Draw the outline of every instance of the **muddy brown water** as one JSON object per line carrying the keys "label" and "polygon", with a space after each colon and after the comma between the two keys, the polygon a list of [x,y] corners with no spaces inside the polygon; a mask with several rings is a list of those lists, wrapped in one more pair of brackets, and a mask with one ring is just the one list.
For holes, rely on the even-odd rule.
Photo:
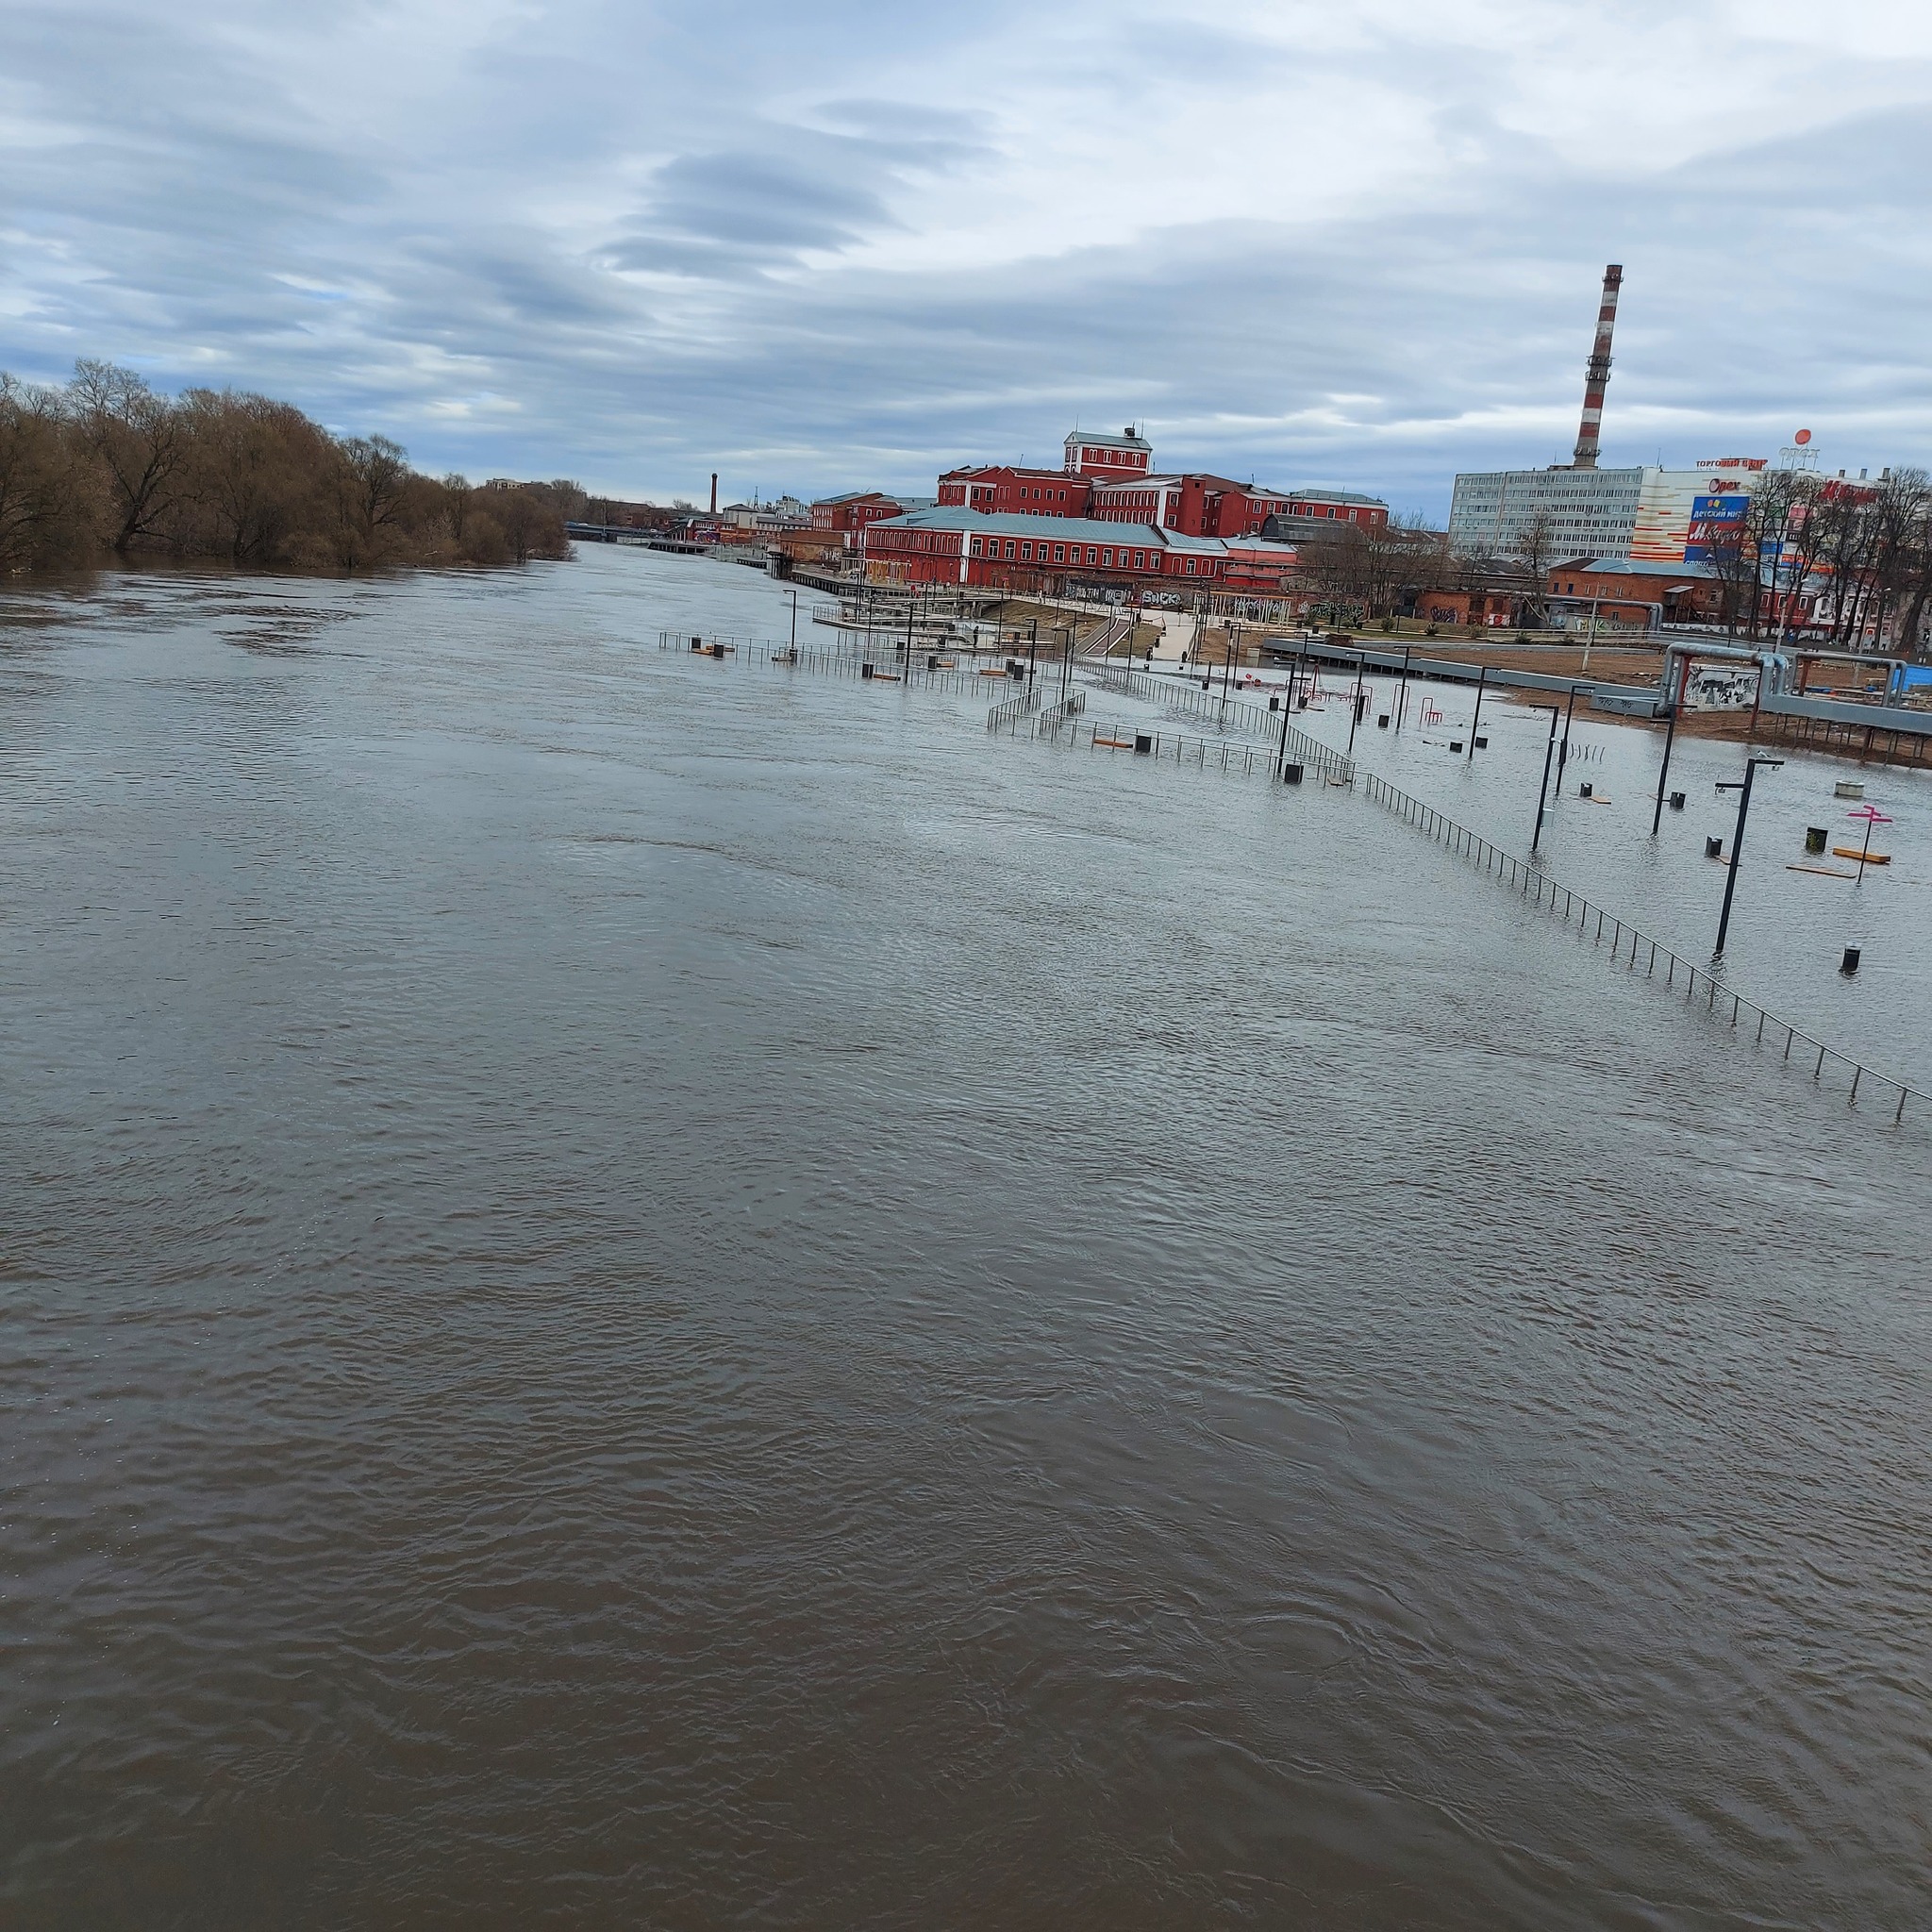
{"label": "muddy brown water", "polygon": [[0,1918],[34,1926],[1918,1926],[1927,1923],[1928,1203],[1923,1141],[1850,1132],[1842,1110],[1561,942],[1542,922],[1347,793],[1200,780],[988,739],[973,703],[659,655],[659,625],[784,635],[790,604],[743,571],[602,551],[527,575],[351,586],[124,577],[0,611],[0,1285],[6,1369]]}

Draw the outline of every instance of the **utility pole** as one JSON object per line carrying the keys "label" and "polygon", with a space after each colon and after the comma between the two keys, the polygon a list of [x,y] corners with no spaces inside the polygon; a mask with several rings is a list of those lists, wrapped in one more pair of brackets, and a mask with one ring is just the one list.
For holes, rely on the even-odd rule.
{"label": "utility pole", "polygon": [[1407,645],[1405,649],[1394,718],[1395,730],[1399,734],[1402,729],[1406,708],[1406,693],[1412,645]]}
{"label": "utility pole", "polygon": [[1351,721],[1347,756],[1352,758],[1353,746],[1362,709],[1362,679],[1365,663],[1365,653],[1357,652],[1357,676],[1352,699]]}
{"label": "utility pole", "polygon": [[1740,795],[1714,955],[1722,957],[1726,940],[1755,773],[1759,766],[1774,768],[1783,766],[1784,759],[1752,756],[1748,760],[1745,777],[1740,781],[1720,781],[1716,789],[1720,791],[1738,790]]}
{"label": "utility pole", "polygon": [[1486,663],[1479,667],[1479,681],[1470,732],[1470,741],[1465,761],[1472,764],[1475,748],[1476,729],[1479,723],[1481,705],[1486,684],[1488,667]]}

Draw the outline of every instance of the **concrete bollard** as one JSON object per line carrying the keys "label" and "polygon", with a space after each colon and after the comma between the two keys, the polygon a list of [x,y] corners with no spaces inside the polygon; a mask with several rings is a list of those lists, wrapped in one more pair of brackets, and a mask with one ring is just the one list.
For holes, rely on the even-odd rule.
{"label": "concrete bollard", "polygon": [[1464,749],[1464,744],[1462,741],[1451,741],[1450,747],[1452,754],[1460,754]]}
{"label": "concrete bollard", "polygon": [[1722,858],[1722,841],[1720,837],[1707,836],[1705,842],[1705,856],[1709,858],[1717,859]]}
{"label": "concrete bollard", "polygon": [[1301,785],[1304,777],[1304,766],[1299,763],[1289,763],[1283,767],[1283,782],[1291,785]]}
{"label": "concrete bollard", "polygon": [[1858,970],[1861,958],[1861,949],[1857,946],[1846,946],[1843,951],[1840,971],[1842,976],[1854,976]]}
{"label": "concrete bollard", "polygon": [[1579,796],[1587,799],[1593,797],[1593,784],[1590,781],[1581,781],[1579,785]]}

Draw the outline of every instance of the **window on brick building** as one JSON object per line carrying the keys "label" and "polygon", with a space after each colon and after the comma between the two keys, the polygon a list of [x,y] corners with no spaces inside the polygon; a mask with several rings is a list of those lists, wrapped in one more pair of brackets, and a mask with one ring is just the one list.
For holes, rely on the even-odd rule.
{"label": "window on brick building", "polygon": [[1103,565],[1110,567],[1113,562],[1113,551],[1109,548],[1103,550],[1102,560]]}
{"label": "window on brick building", "polygon": [[1021,560],[1031,560],[1032,555],[1032,543],[1023,541],[1020,546]]}
{"label": "window on brick building", "polygon": [[1012,560],[1015,556],[1015,546],[1013,541],[1008,541],[1005,545],[1004,557],[1008,560]]}
{"label": "window on brick building", "polygon": [[982,555],[982,540],[976,537],[971,540],[971,554],[976,557]]}
{"label": "window on brick building", "polygon": [[1065,546],[1061,544],[1056,544],[1053,549],[1053,559],[1056,563],[1064,561]]}

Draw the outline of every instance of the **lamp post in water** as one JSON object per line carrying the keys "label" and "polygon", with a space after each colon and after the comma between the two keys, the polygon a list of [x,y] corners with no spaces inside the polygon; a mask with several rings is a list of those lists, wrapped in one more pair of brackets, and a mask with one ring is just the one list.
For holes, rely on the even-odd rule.
{"label": "lamp post in water", "polygon": [[1357,675],[1352,700],[1351,723],[1347,756],[1352,758],[1353,746],[1363,708],[1362,690],[1362,680],[1365,664],[1365,653],[1357,652]]}
{"label": "lamp post in water", "polygon": [[1548,706],[1532,705],[1526,708],[1535,710],[1548,709],[1551,717],[1551,724],[1531,849],[1533,856],[1537,853],[1545,814],[1547,793],[1552,764],[1556,748],[1557,721],[1561,714],[1562,708],[1553,704]]}
{"label": "lamp post in water", "polygon": [[1480,718],[1481,704],[1486,685],[1488,665],[1485,663],[1479,667],[1479,680],[1470,731],[1470,740],[1466,761],[1472,764],[1476,741],[1476,732]]}
{"label": "lamp post in water", "polygon": [[1745,777],[1740,781],[1720,781],[1716,788],[1719,792],[1737,790],[1740,795],[1715,949],[1715,957],[1723,957],[1727,934],[1746,821],[1756,770],[1760,766],[1774,768],[1783,765],[1784,759],[1752,756],[1748,760]]}
{"label": "lamp post in water", "polygon": [[1559,788],[1562,774],[1567,766],[1567,760],[1574,702],[1579,691],[1593,693],[1594,687],[1588,684],[1571,684],[1568,704],[1565,710],[1563,731],[1557,761],[1557,769]]}
{"label": "lamp post in water", "polygon": [[[1652,833],[1655,837],[1658,831],[1663,806],[1678,714],[1682,707],[1691,660],[1688,652],[1682,659],[1677,691],[1670,699],[1666,739],[1655,804]],[[1666,689],[1669,675],[1667,669],[1665,674]],[[1669,655],[1668,650],[1666,656],[1667,667]]]}

